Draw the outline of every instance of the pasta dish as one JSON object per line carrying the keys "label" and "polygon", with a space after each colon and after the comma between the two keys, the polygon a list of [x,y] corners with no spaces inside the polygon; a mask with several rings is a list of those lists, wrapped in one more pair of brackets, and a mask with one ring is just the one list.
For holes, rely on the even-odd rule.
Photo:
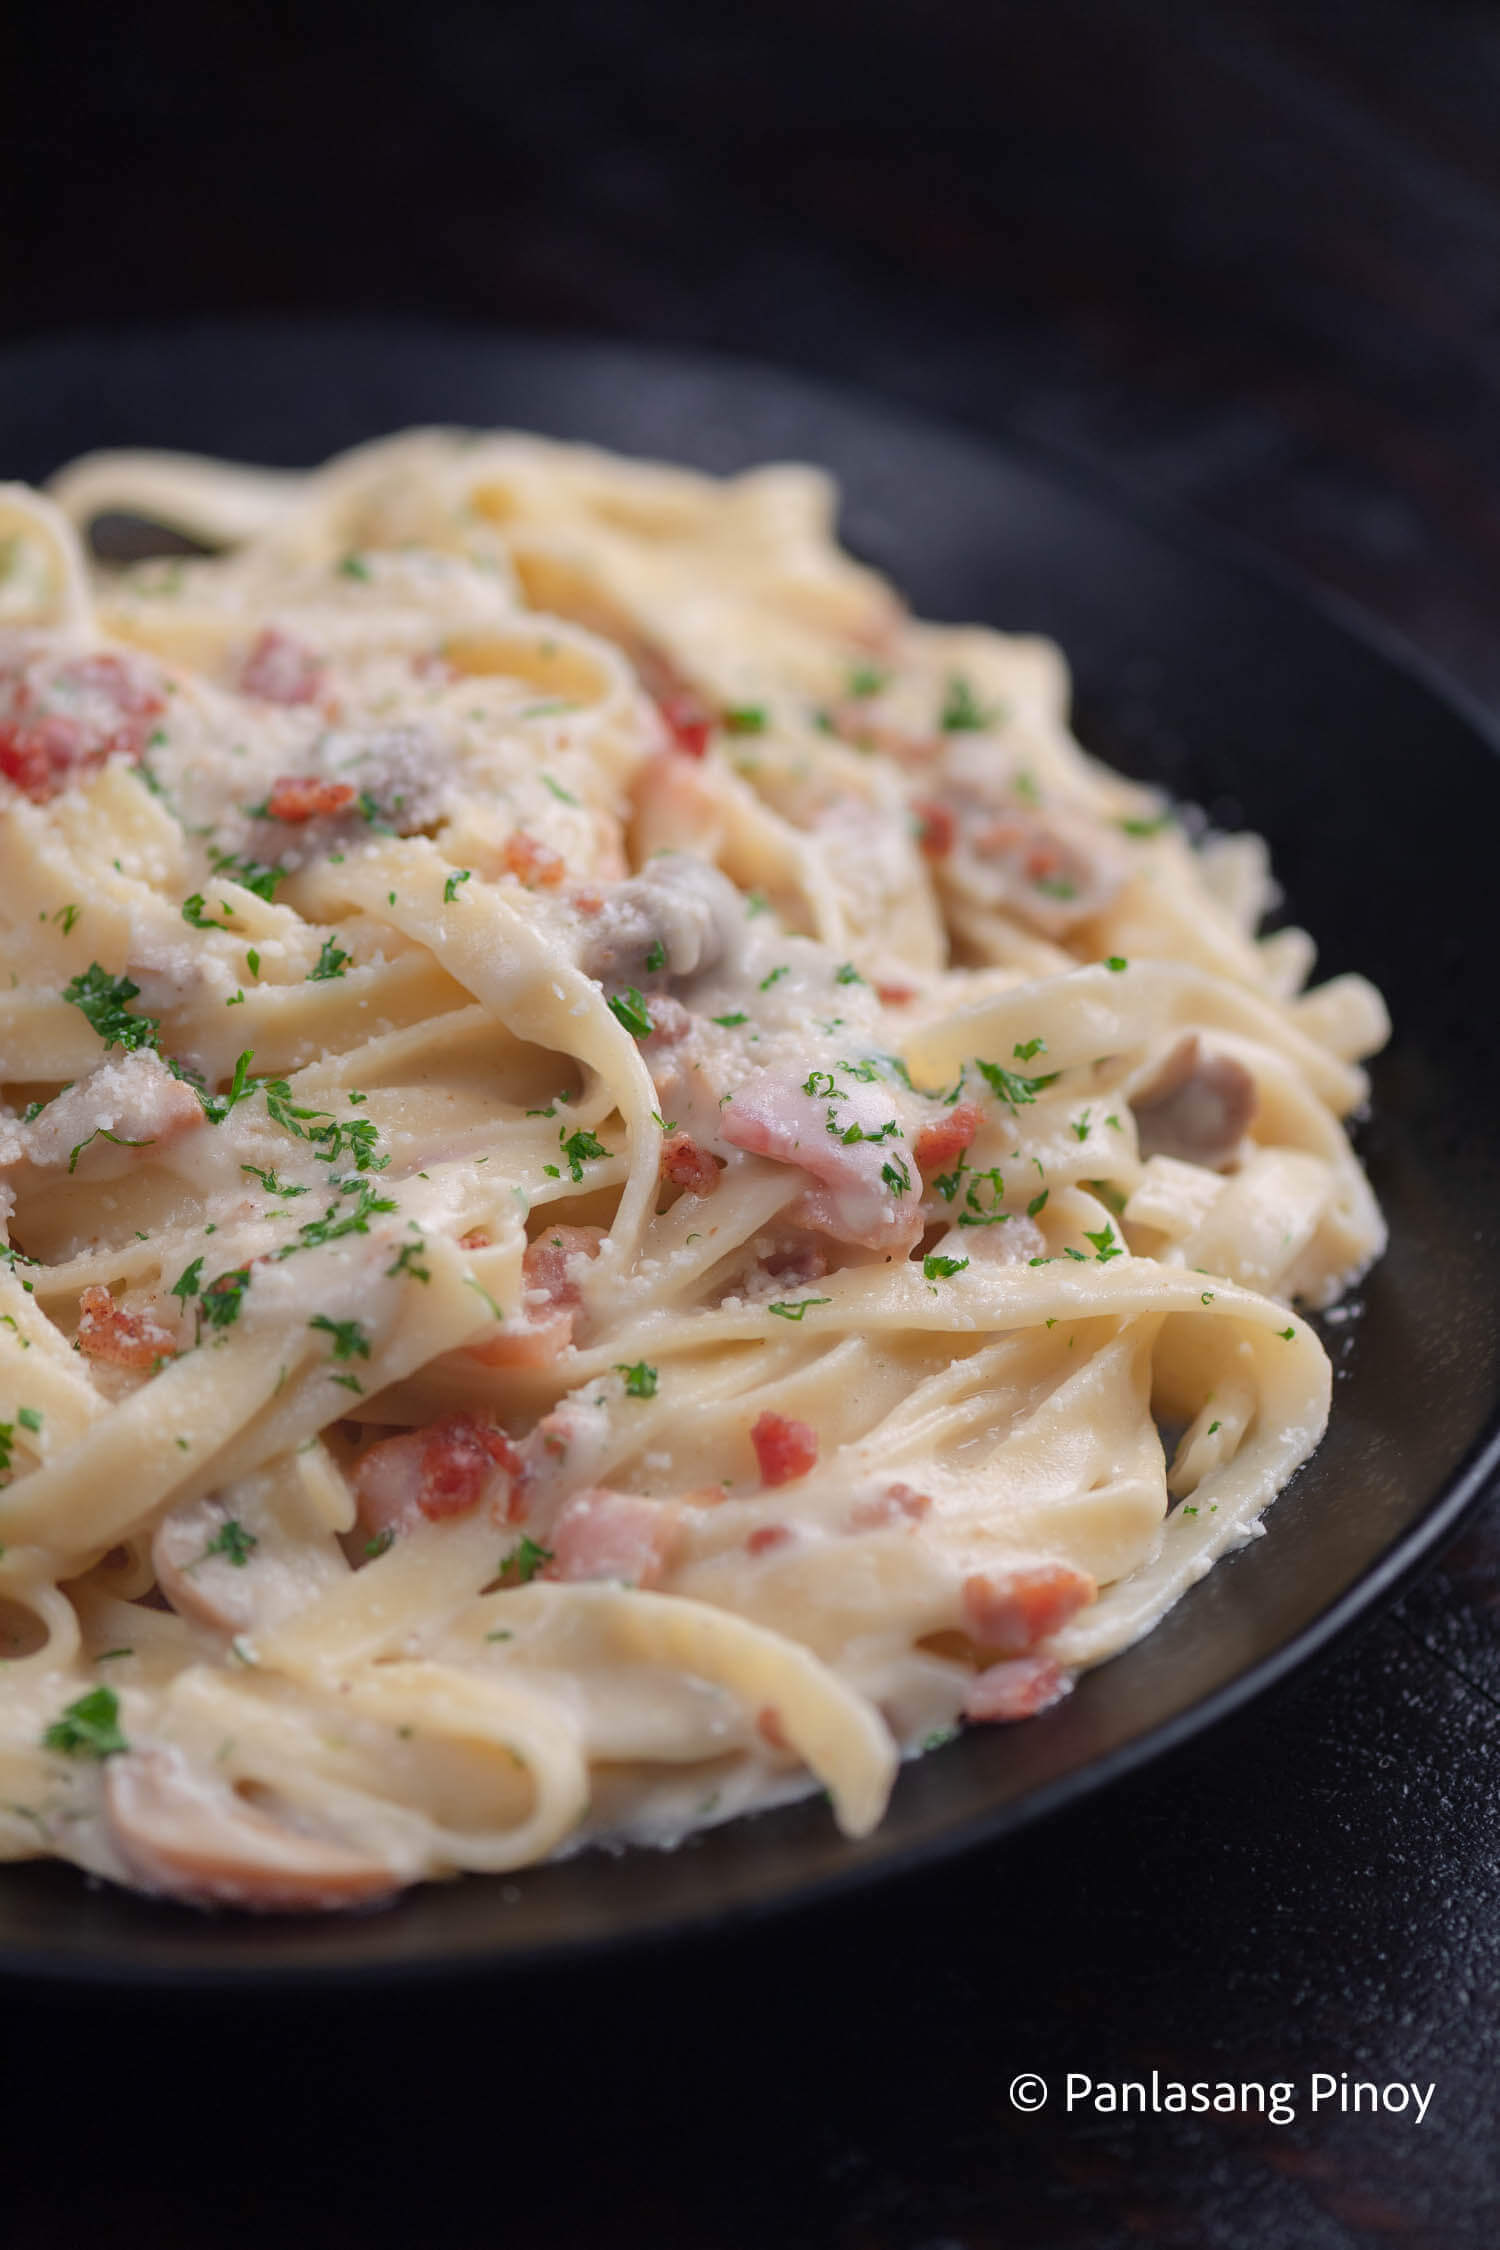
{"label": "pasta dish", "polygon": [[[1069,734],[1064,664],[1045,641],[914,620],[888,583],[839,549],[828,480],[784,465],[721,480],[522,436],[418,430],[293,475],[162,454],[90,455],[39,491],[0,486],[0,1855],[45,1856],[184,1902],[286,1910],[357,1905],[460,1870],[508,1870],[600,1840],[656,1842],[818,1789],[850,1837],[878,1824],[902,1757],[1045,1710],[1249,1536],[1326,1426],[1331,1367],[1302,1311],[1330,1308],[1382,1251],[1382,1217],[1344,1130],[1388,1026],[1379,994],[1357,975],[1308,987],[1315,947],[1297,926],[1258,934],[1276,894],[1260,839],[1219,833],[1088,757]],[[87,526],[121,512],[169,528],[194,553],[107,570],[88,559]]]}

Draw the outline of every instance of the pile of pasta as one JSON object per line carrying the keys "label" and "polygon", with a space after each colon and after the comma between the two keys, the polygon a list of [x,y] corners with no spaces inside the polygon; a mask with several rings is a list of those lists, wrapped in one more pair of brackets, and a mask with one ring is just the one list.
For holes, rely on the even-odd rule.
{"label": "pile of pasta", "polygon": [[[40,492],[0,487],[0,1854],[58,1856],[119,1882],[194,1903],[305,1910],[379,1900],[422,1878],[517,1867],[601,1838],[657,1842],[819,1788],[851,1837],[880,1821],[900,1761],[974,1724],[1028,1719],[1142,1633],[1256,1523],[1322,1435],[1329,1359],[1299,1310],[1331,1307],[1382,1251],[1382,1218],[1344,1130],[1388,1026],[1378,993],[1352,975],[1308,989],[1314,945],[1298,927],[1257,935],[1276,894],[1260,840],[1216,834],[1086,756],[1068,732],[1065,667],[1050,643],[914,620],[890,585],[839,550],[828,480],[785,465],[722,480],[519,436],[417,430],[296,475],[148,453],[88,456]],[[168,528],[195,552],[106,571],[88,561],[87,526],[120,512]]]}

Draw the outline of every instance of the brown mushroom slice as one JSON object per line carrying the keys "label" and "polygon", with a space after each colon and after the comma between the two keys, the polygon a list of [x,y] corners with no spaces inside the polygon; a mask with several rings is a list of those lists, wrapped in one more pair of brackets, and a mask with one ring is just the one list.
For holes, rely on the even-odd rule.
{"label": "brown mushroom slice", "polygon": [[1184,1034],[1155,1072],[1131,1097],[1142,1159],[1162,1155],[1210,1169],[1219,1169],[1232,1158],[1254,1116],[1258,1098],[1254,1076],[1235,1056],[1205,1047],[1197,1033]]}
{"label": "brown mushroom slice", "polygon": [[108,1833],[133,1881],[152,1892],[202,1906],[227,1905],[260,1912],[324,1911],[365,1905],[391,1896],[404,1882],[390,1867],[342,1843],[289,1828],[239,1797],[226,1782],[197,1773],[176,1750],[154,1749],[124,1753],[108,1761],[103,1784]]}

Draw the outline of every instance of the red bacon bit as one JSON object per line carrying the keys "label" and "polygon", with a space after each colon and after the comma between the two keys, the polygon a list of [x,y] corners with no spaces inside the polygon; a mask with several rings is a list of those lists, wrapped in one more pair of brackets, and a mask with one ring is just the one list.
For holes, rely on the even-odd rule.
{"label": "red bacon bit", "polygon": [[1012,1657],[1024,1655],[1098,1597],[1093,1577],[1064,1564],[1040,1564],[1003,1572],[974,1574],[964,1580],[961,1596],[964,1628],[978,1645]]}
{"label": "red bacon bit", "polygon": [[266,811],[270,817],[285,823],[300,823],[310,819],[339,813],[354,801],[356,793],[351,784],[325,780],[310,776],[279,776],[266,799]]}
{"label": "red bacon bit", "polygon": [[523,1476],[522,1456],[502,1428],[459,1413],[422,1428],[376,1442],[356,1463],[354,1478],[359,1523],[368,1535],[410,1529],[418,1519],[439,1520],[470,1511],[479,1501],[494,1470],[499,1468],[515,1483]]}
{"label": "red bacon bit", "polygon": [[109,1290],[101,1286],[90,1286],[81,1293],[77,1344],[84,1356],[102,1363],[135,1370],[150,1370],[160,1358],[176,1356],[177,1344],[173,1334],[150,1312],[130,1313],[116,1306]]}
{"label": "red bacon bit", "polygon": [[662,1145],[661,1168],[663,1177],[686,1193],[701,1198],[713,1193],[720,1183],[720,1169],[716,1160],[684,1131],[676,1131],[666,1137]]}
{"label": "red bacon bit", "polygon": [[918,799],[913,801],[912,811],[918,823],[917,836],[918,847],[923,856],[933,860],[945,858],[953,849],[957,832],[956,819],[952,808],[937,799]]}
{"label": "red bacon bit", "polygon": [[924,1174],[948,1164],[970,1147],[977,1133],[981,1120],[981,1112],[976,1102],[964,1101],[956,1104],[940,1118],[921,1127],[914,1144],[914,1154],[919,1170]]}
{"label": "red bacon bit", "polygon": [[965,1717],[982,1722],[1010,1722],[1033,1716],[1061,1699],[1072,1689],[1072,1677],[1051,1657],[1026,1656],[996,1664],[977,1674],[970,1686],[963,1707]]}
{"label": "red bacon bit", "polygon": [[656,696],[658,710],[672,737],[673,747],[680,753],[693,758],[701,758],[705,755],[715,723],[715,714],[691,689],[681,687]]}
{"label": "red bacon bit", "polygon": [[579,913],[591,918],[602,913],[605,901],[602,893],[595,889],[590,888],[577,891],[572,894],[571,903]]}
{"label": "red bacon bit", "polygon": [[241,692],[258,700],[288,707],[315,701],[323,682],[323,669],[313,652],[297,639],[274,628],[266,628],[256,639],[241,671],[239,683]]}
{"label": "red bacon bit", "polygon": [[884,1005],[906,1005],[918,997],[917,989],[904,984],[881,982],[877,980],[874,988],[878,997]]}
{"label": "red bacon bit", "polygon": [[760,1526],[750,1533],[744,1542],[747,1553],[759,1555],[790,1543],[795,1536],[791,1528],[782,1522]]}
{"label": "red bacon bit", "polygon": [[859,1530],[885,1528],[902,1521],[917,1523],[929,1513],[933,1504],[930,1496],[904,1483],[894,1483],[884,1493],[857,1504],[850,1516],[851,1527]]}
{"label": "red bacon bit", "polygon": [[678,1513],[674,1506],[601,1486],[576,1495],[565,1503],[548,1537],[553,1556],[542,1575],[565,1581],[620,1580],[645,1589],[657,1585],[668,1568],[678,1532]]}
{"label": "red bacon bit", "polygon": [[765,1485],[777,1486],[797,1479],[807,1474],[817,1463],[819,1448],[817,1433],[807,1423],[768,1412],[761,1413],[750,1434]]}
{"label": "red bacon bit", "polygon": [[534,1319],[528,1317],[525,1326],[492,1328],[479,1342],[465,1347],[466,1356],[485,1366],[533,1370],[551,1367],[572,1341],[574,1314],[571,1310],[560,1310]]}
{"label": "red bacon bit", "polygon": [[786,1734],[779,1711],[774,1705],[762,1707],[757,1714],[755,1722],[756,1730],[769,1747],[779,1752],[789,1752],[792,1746]]}
{"label": "red bacon bit", "polygon": [[669,994],[652,992],[648,1004],[653,1027],[640,1044],[663,1048],[677,1045],[692,1032],[694,1021],[692,1014],[681,1002]]}
{"label": "red bacon bit", "polygon": [[503,867],[527,888],[555,888],[565,880],[567,870],[564,858],[550,846],[523,830],[516,830],[507,839],[502,852]]}
{"label": "red bacon bit", "polygon": [[78,776],[116,754],[138,761],[144,752],[151,722],[167,708],[160,677],[138,657],[102,652],[50,666],[41,662],[0,672],[0,773],[36,803],[48,802]]}
{"label": "red bacon bit", "polygon": [[552,1225],[528,1244],[522,1263],[523,1288],[528,1292],[543,1292],[549,1306],[576,1308],[582,1303],[581,1283],[568,1272],[570,1261],[580,1253],[591,1259],[598,1256],[605,1230],[595,1226]]}

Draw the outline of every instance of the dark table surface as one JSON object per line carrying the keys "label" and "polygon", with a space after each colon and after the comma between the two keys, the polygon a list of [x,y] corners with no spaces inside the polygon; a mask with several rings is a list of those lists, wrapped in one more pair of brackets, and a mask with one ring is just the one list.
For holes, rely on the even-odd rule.
{"label": "dark table surface", "polygon": [[[165,0],[80,28],[72,10],[18,11],[11,116],[0,137],[0,328],[13,335],[87,318],[240,309],[428,310],[730,348],[852,378],[1184,503],[1377,611],[1493,709],[1500,709],[1500,25],[1486,8],[1392,0],[976,7],[776,0],[720,16],[684,5],[330,5],[299,17]],[[1488,2245],[1500,2239],[1495,1998],[1500,1977],[1500,1509],[1489,1507],[1427,1581],[1334,1661],[1170,1763],[989,1856],[725,1945],[548,1982],[476,1984],[456,1995],[204,2006],[7,1996],[5,2241],[36,2250],[94,2240],[222,2245],[506,2242],[936,2250],[1188,2246]],[[1290,2081],[1294,2118],[1066,2113],[1065,2075],[1145,2079]],[[1342,2078],[1435,2087],[1425,2120],[1340,2106]],[[1045,2109],[1018,2112],[1007,2089],[1022,2071],[1049,2081]],[[1337,2089],[1314,2114],[1312,2073]]]}

